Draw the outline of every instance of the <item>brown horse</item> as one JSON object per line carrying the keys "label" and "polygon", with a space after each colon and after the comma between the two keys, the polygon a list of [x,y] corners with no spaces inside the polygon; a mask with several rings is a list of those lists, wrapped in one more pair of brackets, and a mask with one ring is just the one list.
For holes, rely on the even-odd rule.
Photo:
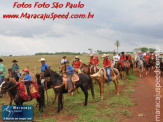
{"label": "brown horse", "polygon": [[130,64],[130,70],[132,70],[133,72],[134,67],[134,63],[133,59],[130,59],[128,60]]}
{"label": "brown horse", "polygon": [[154,65],[155,67],[155,63],[151,57],[145,62],[146,76],[149,72],[150,74]]}
{"label": "brown horse", "polygon": [[[94,79],[98,80],[99,84],[100,91],[100,95],[101,99],[104,99],[104,83],[108,82],[108,79],[106,70],[104,68],[100,68],[100,70],[96,73],[92,75],[91,76],[92,79]],[[113,82],[115,86],[116,94],[119,95],[119,75],[120,75],[118,70],[116,68],[112,68],[114,69],[111,69],[110,73],[111,77],[111,79]]]}
{"label": "brown horse", "polygon": [[91,66],[84,63],[81,64],[81,69],[82,73],[89,75],[91,75],[98,72],[99,70],[98,66],[97,65],[93,65],[91,68]]}

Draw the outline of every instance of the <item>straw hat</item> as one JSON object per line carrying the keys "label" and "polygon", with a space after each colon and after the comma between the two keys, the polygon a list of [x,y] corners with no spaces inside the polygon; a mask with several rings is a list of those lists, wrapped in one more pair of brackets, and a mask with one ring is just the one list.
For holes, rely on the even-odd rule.
{"label": "straw hat", "polygon": [[95,56],[92,54],[90,54],[90,57]]}
{"label": "straw hat", "polygon": [[103,58],[109,56],[107,54],[103,54],[102,56]]}
{"label": "straw hat", "polygon": [[42,58],[38,61],[45,61],[45,58]]}
{"label": "straw hat", "polygon": [[76,59],[79,59],[79,56],[75,56]]}

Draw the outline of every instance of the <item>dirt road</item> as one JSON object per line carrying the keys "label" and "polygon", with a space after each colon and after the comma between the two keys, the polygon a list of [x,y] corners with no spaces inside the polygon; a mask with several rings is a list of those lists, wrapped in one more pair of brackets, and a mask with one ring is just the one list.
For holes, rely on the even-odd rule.
{"label": "dirt road", "polygon": [[[155,110],[156,112],[155,103],[155,99],[154,95],[156,94],[155,87],[155,74],[151,74],[153,75],[149,75],[142,77],[144,78],[140,78],[136,85],[138,85],[139,86],[135,87],[135,91],[134,91],[133,95],[137,102],[137,105],[131,107],[130,110],[132,113],[130,118],[123,119],[122,122],[155,122]],[[161,100],[161,109],[160,107],[161,113],[161,117],[160,122],[163,122],[163,97]],[[163,96],[163,76],[161,76],[161,96]]]}

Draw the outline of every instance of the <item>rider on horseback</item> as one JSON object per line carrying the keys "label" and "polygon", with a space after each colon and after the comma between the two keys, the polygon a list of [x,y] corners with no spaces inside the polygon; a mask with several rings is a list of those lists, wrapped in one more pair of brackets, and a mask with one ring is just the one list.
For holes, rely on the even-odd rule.
{"label": "rider on horseback", "polygon": [[[0,57],[0,86],[4,78],[6,72],[5,67],[2,63],[3,61]],[[0,97],[0,99],[3,95],[2,92],[1,90]]]}
{"label": "rider on horseback", "polygon": [[122,56],[121,54],[120,60],[122,68],[124,68],[125,70],[126,66],[126,57],[124,52],[121,52]]}
{"label": "rider on horseback", "polygon": [[[24,71],[25,75],[24,80],[22,80],[24,84],[25,84],[27,89],[28,95],[30,95],[29,86],[31,81],[31,77],[29,73],[29,69],[25,68]],[[29,99],[30,99],[30,98],[29,97]]]}
{"label": "rider on horseback", "polygon": [[81,65],[82,63],[79,57],[77,55],[75,58],[75,61],[73,61],[72,65],[75,69],[75,70],[78,74],[80,71]]}
{"label": "rider on horseback", "polygon": [[73,68],[69,63],[69,61],[65,62],[66,67],[66,71],[68,78],[68,92],[70,93],[73,89],[72,82],[71,78],[73,74]]}
{"label": "rider on horseback", "polygon": [[[45,61],[45,58],[42,58],[38,61],[41,61],[42,66],[41,67],[41,73],[44,73],[44,70],[49,67],[48,64],[45,63],[46,59]],[[45,79],[42,79],[41,82],[41,83],[44,88],[44,85]]]}
{"label": "rider on horseback", "polygon": [[20,77],[19,66],[17,63],[18,61],[17,60],[13,60],[12,63],[13,63],[12,68],[17,75],[19,77]]}
{"label": "rider on horseback", "polygon": [[98,58],[98,56],[95,56],[94,63],[95,67],[94,71],[95,69],[95,73],[97,69],[100,69],[99,63],[100,61]]}
{"label": "rider on horseback", "polygon": [[105,54],[104,53],[102,57],[104,58],[103,63],[103,65],[106,71],[107,71],[108,79],[108,85],[111,81],[111,77],[110,74],[111,62],[109,58],[108,60],[108,55]]}
{"label": "rider on horseback", "polygon": [[61,61],[61,65],[65,65],[63,64],[68,61],[66,58],[66,56],[63,56],[62,60]]}

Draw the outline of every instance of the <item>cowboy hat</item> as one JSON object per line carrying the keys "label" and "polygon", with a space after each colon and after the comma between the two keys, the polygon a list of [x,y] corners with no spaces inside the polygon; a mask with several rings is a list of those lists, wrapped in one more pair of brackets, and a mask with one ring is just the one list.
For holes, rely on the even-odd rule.
{"label": "cowboy hat", "polygon": [[40,58],[42,59],[38,60],[39,61],[45,61],[45,58]]}
{"label": "cowboy hat", "polygon": [[110,56],[110,54],[107,54],[107,56]]}
{"label": "cowboy hat", "polygon": [[103,58],[109,56],[107,54],[103,54],[102,56]]}
{"label": "cowboy hat", "polygon": [[63,56],[63,58],[66,58],[66,56]]}
{"label": "cowboy hat", "polygon": [[79,59],[79,56],[75,56],[76,59]]}
{"label": "cowboy hat", "polygon": [[3,62],[3,59],[0,58],[0,62]]}
{"label": "cowboy hat", "polygon": [[17,60],[13,60],[12,62],[19,62]]}
{"label": "cowboy hat", "polygon": [[124,54],[124,52],[121,52],[121,54]]}
{"label": "cowboy hat", "polygon": [[92,54],[90,54],[90,57],[95,56]]}
{"label": "cowboy hat", "polygon": [[26,68],[22,71],[26,72],[29,72],[29,69]]}

